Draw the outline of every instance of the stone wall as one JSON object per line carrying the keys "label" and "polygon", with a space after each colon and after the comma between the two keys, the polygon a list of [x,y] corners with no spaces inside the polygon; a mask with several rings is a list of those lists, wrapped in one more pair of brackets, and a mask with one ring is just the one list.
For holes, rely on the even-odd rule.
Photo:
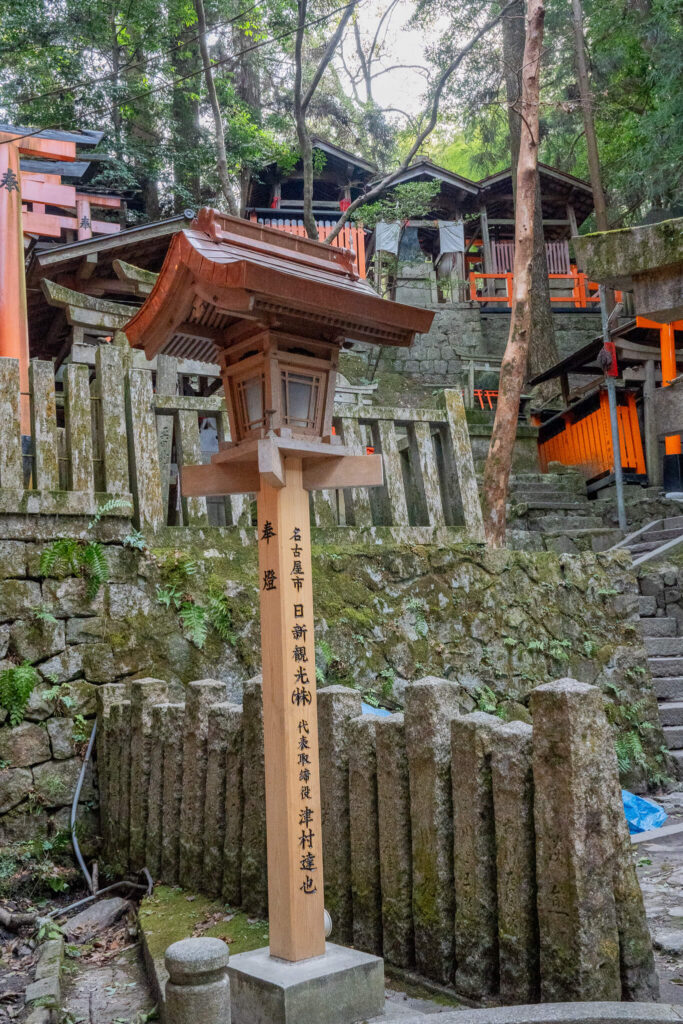
{"label": "stone wall", "polygon": [[[407,684],[429,673],[459,681],[478,706],[507,718],[528,719],[530,689],[566,671],[601,688],[611,703],[615,731],[642,731],[645,761],[627,773],[629,787],[643,789],[666,771],[659,748],[663,742],[645,654],[636,627],[636,585],[622,555],[557,556],[549,552],[485,551],[480,545],[461,545],[449,530],[375,528],[365,532],[337,529],[313,530],[318,664],[325,684],[341,684],[396,711],[403,709]],[[244,681],[260,670],[256,553],[249,529],[165,529],[144,552],[123,545],[131,524],[118,520],[103,521],[92,531],[77,517],[4,517],[0,552],[0,671],[27,660],[40,675],[20,726],[0,725],[0,846],[52,834],[64,827],[101,685],[148,675],[168,681],[170,700],[182,700],[189,680],[211,677],[226,682],[229,700],[241,704]],[[85,579],[75,575],[41,577],[40,554],[54,539],[66,537],[103,541],[111,576],[93,600],[87,598]],[[95,830],[96,781],[88,773],[79,814],[91,832]],[[206,612],[206,638],[192,634],[183,616],[189,607]],[[622,708],[637,705],[639,722],[627,722]]]}
{"label": "stone wall", "polygon": [[[431,329],[427,334],[417,336],[410,349],[385,349],[380,364],[385,368],[423,377],[442,386],[463,386],[467,381],[467,359],[484,360],[490,356],[494,368],[503,355],[509,331],[510,312],[482,312],[479,303],[463,302],[430,306],[436,313]],[[555,313],[553,317],[559,354],[562,358],[576,351],[599,334],[601,328],[599,315],[579,311]]]}
{"label": "stone wall", "polygon": [[[412,969],[475,1000],[530,1001],[657,999],[658,989],[648,928],[621,806],[617,763],[599,689],[568,678],[533,690],[534,725],[512,723],[475,711],[470,691],[454,682],[428,677],[406,687],[406,713],[385,718],[361,714],[361,695],[337,685],[318,690],[325,904],[332,917],[332,939],[374,952],[403,968]],[[184,704],[169,703],[163,680],[145,679],[99,688],[98,747],[105,857],[118,872],[150,866],[165,883],[188,885],[263,917],[267,911],[263,743],[259,699],[246,711],[226,701],[225,685],[211,679],[189,683]],[[246,687],[258,696],[258,678]]]}

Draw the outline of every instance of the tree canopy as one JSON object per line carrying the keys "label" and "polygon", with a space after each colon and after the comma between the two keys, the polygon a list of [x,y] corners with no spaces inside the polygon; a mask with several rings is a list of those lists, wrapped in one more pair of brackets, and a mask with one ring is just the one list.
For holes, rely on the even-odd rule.
{"label": "tree canopy", "polygon": [[[383,0],[378,7],[363,0],[270,0],[269,4],[237,0],[205,0],[206,46],[225,146],[225,165],[238,207],[251,175],[270,162],[292,167],[306,145],[296,120],[297,36],[300,40],[302,98],[314,86],[305,106],[305,128],[390,170],[400,164],[429,120],[435,90],[454,55],[505,5],[500,0]],[[34,127],[99,128],[106,132],[94,185],[127,194],[132,217],[152,219],[212,201],[225,208],[216,143],[216,123],[201,48],[201,33],[195,0],[17,0],[5,9],[0,29],[0,114],[10,122]],[[645,219],[652,209],[672,210],[681,202],[683,155],[683,29],[680,0],[583,0],[584,26],[598,148],[612,226]],[[511,163],[501,27],[499,22],[468,52],[443,87],[434,128],[417,151],[466,176],[476,178]],[[539,159],[583,178],[588,174],[585,139],[576,77],[570,0],[548,0],[541,86]],[[409,31],[424,41],[417,72],[396,56],[397,31]],[[395,99],[386,103],[380,83],[395,82]],[[407,81],[423,83],[421,99]],[[343,26],[331,53],[326,53],[341,22]]]}

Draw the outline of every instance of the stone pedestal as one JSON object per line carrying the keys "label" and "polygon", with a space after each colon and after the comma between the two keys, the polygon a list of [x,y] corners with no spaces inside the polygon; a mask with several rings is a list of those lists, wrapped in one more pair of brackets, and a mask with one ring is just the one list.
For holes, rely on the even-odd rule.
{"label": "stone pedestal", "polygon": [[289,962],[271,957],[267,947],[230,957],[229,967],[232,1017],[233,1024],[347,1024],[378,1016],[384,1008],[384,972],[382,959],[369,954],[326,942],[326,953],[322,956],[296,962]]}

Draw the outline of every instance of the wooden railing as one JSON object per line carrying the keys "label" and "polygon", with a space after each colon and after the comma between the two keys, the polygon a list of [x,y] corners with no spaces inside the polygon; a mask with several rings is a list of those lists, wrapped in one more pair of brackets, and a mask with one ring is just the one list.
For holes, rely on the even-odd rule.
{"label": "wooden railing", "polygon": [[[579,272],[574,266],[571,273],[548,273],[551,291],[550,302],[579,309],[599,308],[599,287],[597,282],[590,281],[586,274]],[[504,303],[508,308],[512,308],[513,276],[512,272],[489,274],[471,270],[469,274],[470,292],[470,300],[482,303]],[[553,294],[554,289],[562,289],[566,294]],[[617,301],[621,301],[621,294],[617,293]],[[552,282],[558,282],[554,287]]]}
{"label": "wooden railing", "polygon": [[[21,438],[19,421],[19,376],[17,360],[0,359],[0,514],[35,513],[90,516],[110,497],[123,499],[115,514],[131,516],[142,527],[155,530],[163,526],[252,525],[250,496],[178,498],[177,472],[182,466],[208,462],[222,440],[230,440],[227,414],[222,396],[198,397],[176,395],[178,360],[164,356],[157,357],[155,394],[151,370],[125,368],[124,353],[118,347],[101,345],[96,351],[94,380],[89,365],[71,363],[64,370],[64,392],[57,391],[52,363],[33,359],[30,372],[32,417],[31,438]],[[383,457],[385,483],[381,488],[312,492],[313,522],[319,526],[463,527],[472,539],[482,539],[483,528],[467,424],[461,394],[448,391],[444,410],[392,409],[341,403],[335,407],[334,427],[344,444],[362,453],[370,445]]]}
{"label": "wooden railing", "polygon": [[[336,247],[348,249],[354,253],[356,265],[361,278],[366,278],[365,243],[364,230],[362,225],[353,225],[346,223],[338,235],[330,244]],[[302,237],[308,237],[303,220],[293,215],[283,216],[283,210],[278,217],[278,211],[273,211],[273,216],[263,216],[252,213],[250,219],[256,221],[262,225],[284,231]],[[338,220],[317,219],[316,224],[318,231],[318,240],[324,242],[331,233]]]}

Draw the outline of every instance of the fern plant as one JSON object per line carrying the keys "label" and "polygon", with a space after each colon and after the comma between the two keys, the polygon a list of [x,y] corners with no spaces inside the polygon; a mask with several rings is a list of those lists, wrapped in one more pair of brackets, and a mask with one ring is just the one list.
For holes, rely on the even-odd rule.
{"label": "fern plant", "polygon": [[206,610],[200,606],[185,600],[180,607],[179,614],[184,628],[192,642],[201,650],[205,643],[208,631],[208,623]]}
{"label": "fern plant", "polygon": [[39,675],[33,666],[28,662],[24,662],[20,665],[8,668],[0,673],[0,704],[8,713],[9,725],[14,726],[19,725],[23,719],[25,710],[33,690],[39,679]]}
{"label": "fern plant", "polygon": [[100,521],[104,516],[118,510],[124,510],[133,511],[133,506],[129,500],[121,498],[111,498],[99,506],[96,512],[89,522],[88,527],[89,530],[93,529]]}
{"label": "fern plant", "polygon": [[59,538],[48,546],[41,555],[39,566],[40,575],[44,577],[53,574],[59,576],[81,576],[86,579],[86,594],[91,601],[97,594],[102,586],[109,578],[109,566],[104,546],[96,541],[85,542],[69,538]]}

